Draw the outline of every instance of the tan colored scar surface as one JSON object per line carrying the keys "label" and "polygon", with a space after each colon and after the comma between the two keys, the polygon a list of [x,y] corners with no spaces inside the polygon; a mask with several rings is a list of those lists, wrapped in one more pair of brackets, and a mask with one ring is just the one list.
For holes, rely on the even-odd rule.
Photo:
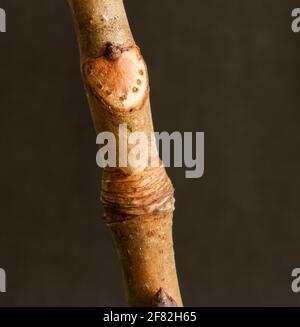
{"label": "tan colored scar surface", "polygon": [[128,50],[125,50],[117,60],[111,60],[104,56],[94,59],[90,59],[84,64],[83,68],[87,81],[88,86],[90,87],[94,95],[108,106],[120,112],[128,112],[138,108],[143,104],[144,100],[148,94],[148,76],[146,66],[138,48],[135,47]]}

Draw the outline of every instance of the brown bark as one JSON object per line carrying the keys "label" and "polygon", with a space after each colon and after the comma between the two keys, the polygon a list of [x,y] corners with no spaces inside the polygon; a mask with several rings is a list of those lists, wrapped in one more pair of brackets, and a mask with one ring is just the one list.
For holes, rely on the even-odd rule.
{"label": "brown bark", "polygon": [[[117,168],[105,168],[102,183],[102,194],[101,198],[105,209],[105,221],[112,230],[123,270],[128,304],[132,306],[181,306],[182,302],[178,285],[173,248],[172,229],[172,216],[174,208],[173,187],[162,164],[158,167],[120,167],[120,161]],[[135,43],[130,30],[122,0],[68,0],[72,11],[81,55],[81,68],[96,132],[108,131],[115,134],[117,141],[127,142],[123,135],[119,135],[119,124],[127,124],[129,132],[139,131],[146,134],[150,143],[153,128],[149,96],[149,85],[147,69],[139,49]],[[149,160],[158,154],[149,152]],[[122,149],[117,148],[117,156]],[[128,145],[128,152],[132,149]]]}

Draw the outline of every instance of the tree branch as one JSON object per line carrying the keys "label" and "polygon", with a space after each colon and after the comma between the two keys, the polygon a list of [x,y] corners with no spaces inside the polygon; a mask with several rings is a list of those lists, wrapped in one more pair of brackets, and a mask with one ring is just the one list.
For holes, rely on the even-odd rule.
{"label": "tree branch", "polygon": [[[123,270],[128,304],[132,306],[182,306],[175,264],[172,235],[172,216],[174,208],[173,187],[162,164],[158,167],[122,167],[118,161],[118,168],[105,168],[102,183],[102,200],[105,210],[105,220],[112,231]],[[119,130],[120,124],[126,124],[131,132],[136,131],[143,132],[147,135],[150,145],[153,130],[149,94],[149,85],[147,67],[132,36],[122,0],[68,0],[72,11],[81,55],[81,68],[96,132],[108,131],[114,133],[119,145],[128,141]],[[149,161],[158,155],[149,151],[148,157]],[[118,155],[123,150],[118,147],[117,151]],[[132,147],[128,146],[128,154]]]}

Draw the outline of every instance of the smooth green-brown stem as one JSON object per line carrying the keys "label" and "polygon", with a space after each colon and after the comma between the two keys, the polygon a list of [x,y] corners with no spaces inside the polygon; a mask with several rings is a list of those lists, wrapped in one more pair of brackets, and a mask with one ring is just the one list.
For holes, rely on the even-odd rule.
{"label": "smooth green-brown stem", "polygon": [[[140,167],[104,168],[101,197],[105,210],[105,221],[112,231],[122,266],[126,289],[127,302],[131,306],[183,306],[178,283],[173,249],[172,226],[174,205],[173,188],[162,164],[155,167],[144,166]],[[127,151],[131,150],[124,135],[120,133],[119,126],[125,123],[130,132],[139,131],[146,135],[151,145],[153,128],[149,96],[149,84],[147,68],[139,49],[133,39],[122,0],[68,0],[71,8],[80,50],[81,71],[85,85],[96,132],[112,132],[115,136],[118,144],[128,144]],[[149,161],[155,159],[159,162],[156,152],[147,151]],[[123,150],[118,146],[117,155]]]}

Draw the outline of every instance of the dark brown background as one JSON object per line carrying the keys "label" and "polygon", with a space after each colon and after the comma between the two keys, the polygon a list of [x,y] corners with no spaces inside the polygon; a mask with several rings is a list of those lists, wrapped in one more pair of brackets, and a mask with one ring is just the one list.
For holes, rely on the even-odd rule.
{"label": "dark brown background", "polygon": [[[189,0],[185,1],[163,0],[127,0],[126,4],[133,31],[148,63],[151,78],[153,114],[157,131],[202,131],[206,132],[205,149],[205,176],[198,180],[185,180],[183,169],[168,169],[176,188],[177,206],[174,231],[179,275],[185,304],[196,306],[241,306],[300,305],[300,296],[291,292],[291,270],[300,265],[299,174],[300,163],[299,140],[300,35],[291,32],[291,10],[299,5],[299,1],[277,0]],[[8,276],[7,294],[0,294],[0,306],[86,306],[125,305],[120,270],[109,231],[101,220],[102,210],[99,201],[101,171],[95,164],[96,149],[94,132],[79,72],[77,47],[66,0],[0,0],[0,7],[6,9],[8,21],[7,33],[0,33],[0,133],[1,162],[0,179],[0,267],[5,268]]]}

